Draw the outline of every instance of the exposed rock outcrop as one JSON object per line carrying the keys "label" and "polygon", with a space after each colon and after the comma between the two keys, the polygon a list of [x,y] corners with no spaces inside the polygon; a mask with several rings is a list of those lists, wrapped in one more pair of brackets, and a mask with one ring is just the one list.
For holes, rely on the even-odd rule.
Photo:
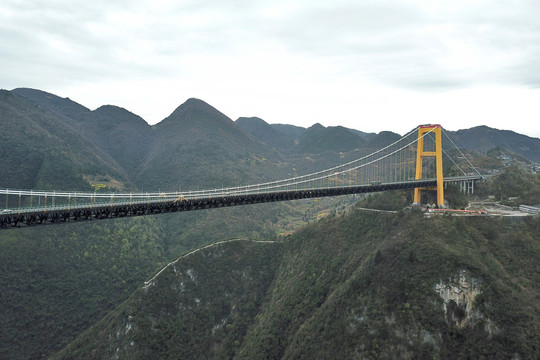
{"label": "exposed rock outcrop", "polygon": [[444,301],[443,309],[445,313],[446,322],[450,325],[454,325],[460,329],[466,326],[473,326],[482,320],[484,324],[484,329],[490,336],[500,331],[496,324],[490,319],[484,316],[478,309],[474,307],[474,302],[477,296],[482,293],[482,281],[470,275],[469,271],[465,270],[461,270],[457,275],[448,279],[448,282],[441,281],[434,285],[434,289],[441,297]]}

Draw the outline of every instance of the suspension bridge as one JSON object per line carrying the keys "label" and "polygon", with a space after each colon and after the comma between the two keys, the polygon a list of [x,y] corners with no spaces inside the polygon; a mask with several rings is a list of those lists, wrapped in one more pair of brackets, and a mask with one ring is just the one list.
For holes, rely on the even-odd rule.
{"label": "suspension bridge", "polygon": [[[43,224],[55,224],[88,220],[107,219],[224,207],[300,199],[368,193],[404,189],[415,189],[414,202],[420,203],[422,191],[436,191],[438,207],[444,207],[444,185],[450,183],[459,183],[462,189],[472,189],[474,182],[484,178],[446,134],[439,125],[422,125],[393,143],[365,156],[327,169],[285,179],[241,186],[202,190],[168,192],[124,193],[72,192],[6,189],[0,190],[0,199],[5,198],[5,207],[0,212],[0,229]],[[466,172],[452,157],[464,159],[473,171]],[[446,169],[452,169],[453,174],[444,174],[443,157],[453,164]],[[453,146],[446,150],[442,147],[442,133]]]}

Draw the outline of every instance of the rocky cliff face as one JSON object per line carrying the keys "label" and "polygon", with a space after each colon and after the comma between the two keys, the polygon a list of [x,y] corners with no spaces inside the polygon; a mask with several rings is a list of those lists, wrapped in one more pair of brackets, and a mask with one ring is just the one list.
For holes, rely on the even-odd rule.
{"label": "rocky cliff face", "polygon": [[473,319],[482,315],[472,307],[475,299],[481,292],[480,287],[481,283],[478,279],[471,277],[467,270],[461,270],[458,274],[449,278],[446,282],[442,280],[434,286],[435,290],[444,301],[443,309],[445,312],[447,323],[456,325],[458,328],[462,328]]}
{"label": "rocky cliff face", "polygon": [[445,281],[442,280],[438,283],[434,285],[434,289],[443,300],[443,309],[446,321],[449,326],[455,326],[462,330],[465,326],[472,327],[483,321],[484,325],[484,329],[490,336],[500,331],[496,324],[490,319],[485,316],[475,305],[475,300],[482,292],[483,281],[472,276],[470,271],[463,269],[456,274],[450,277]]}

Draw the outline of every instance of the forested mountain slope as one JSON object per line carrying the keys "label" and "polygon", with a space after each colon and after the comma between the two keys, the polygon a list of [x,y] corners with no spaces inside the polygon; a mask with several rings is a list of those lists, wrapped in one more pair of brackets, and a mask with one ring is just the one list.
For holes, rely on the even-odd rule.
{"label": "forested mountain slope", "polygon": [[45,358],[64,347],[79,334],[100,319],[128,297],[150,273],[155,272],[167,259],[165,245],[166,235],[154,217],[80,223],[73,226],[62,225],[14,230],[1,230],[0,235],[0,301],[2,305],[0,312],[0,359],[38,359]]}
{"label": "forested mountain slope", "polygon": [[294,236],[286,252],[271,292],[271,299],[261,312],[239,351],[238,358],[253,359],[273,358],[296,359],[323,358],[413,359],[420,358],[513,358],[537,358],[540,354],[535,340],[539,335],[540,305],[537,298],[540,289],[536,283],[540,274],[536,264],[540,251],[538,236],[539,219],[519,224],[509,224],[505,221],[470,218],[453,218],[449,217],[425,219],[419,214],[397,215],[357,213],[311,226]]}
{"label": "forested mountain slope", "polygon": [[[3,158],[0,187],[61,190],[92,190],[91,184],[106,184],[105,191],[142,190],[156,191],[167,186],[180,190],[212,185],[229,186],[240,182],[253,182],[289,175],[292,169],[285,161],[277,160],[272,150],[251,138],[225,116],[200,100],[189,101],[171,118],[159,127],[150,127],[140,118],[121,108],[105,106],[92,111],[70,100],[33,89],[0,92],[0,151]],[[1,231],[0,238],[3,271],[0,281],[4,289],[0,317],[0,359],[47,358],[122,301],[134,290],[134,284],[148,278],[154,269],[186,250],[233,236],[245,235],[251,238],[276,237],[278,219],[287,222],[306,216],[290,205],[264,204],[254,208],[219,209],[210,211],[83,224],[72,224],[44,229],[34,228]],[[143,161],[151,155],[160,159],[151,166]]]}
{"label": "forested mountain slope", "polygon": [[70,128],[116,161],[114,165],[133,179],[137,173],[138,168],[151,147],[155,144],[155,138],[151,126],[138,116],[122,108],[110,105],[102,106],[92,111],[68,98],[61,98],[56,95],[33,89],[21,88],[13,90],[13,93],[21,95],[34,102],[46,112],[56,114],[56,118],[64,118]]}
{"label": "forested mountain slope", "polygon": [[0,90],[0,120],[2,127],[0,134],[0,156],[2,160],[2,170],[0,174],[0,181],[1,187],[5,187],[28,189],[56,189],[59,184],[63,185],[64,189],[77,190],[89,190],[92,179],[103,178],[113,178],[119,183],[129,186],[129,179],[121,166],[108,154],[79,133],[75,128],[73,120],[37,104],[15,93]]}
{"label": "forested mountain slope", "polygon": [[11,92],[22,96],[30,100],[41,107],[54,112],[77,122],[83,121],[83,116],[91,112],[91,110],[80,104],[68,98],[62,98],[56,95],[41,90],[28,88],[18,88],[11,91]]}
{"label": "forested mountain slope", "polygon": [[91,329],[66,349],[61,357],[68,359],[100,359],[114,357],[136,359],[203,359],[211,357],[231,358],[258,312],[272,279],[280,257],[281,244],[273,242],[255,242],[248,240],[234,240],[201,249],[183,256],[169,266],[155,278],[136,291],[129,300],[107,316],[96,326]]}
{"label": "forested mountain slope", "polygon": [[[0,156],[2,160],[0,187],[61,190],[91,190],[93,184],[105,184],[106,188],[98,191],[137,191],[181,190],[252,183],[307,173],[357,158],[374,146],[389,142],[398,135],[387,132],[365,137],[346,128],[321,128],[320,146],[313,140],[305,150],[283,152],[251,135],[218,110],[200,100],[190,98],[161,123],[153,126],[128,110],[109,105],[91,110],[69,99],[33,89],[17,89],[12,91],[0,90]],[[0,314],[0,359],[45,358],[61,348],[123,301],[161,266],[184,252],[202,245],[233,237],[256,239],[275,239],[278,233],[289,233],[308,222],[317,220],[320,214],[334,213],[338,207],[345,208],[356,199],[340,198],[281,204],[269,204],[131,219],[108,220],[94,223],[0,231],[2,306]],[[530,202],[537,198],[538,189],[527,184],[515,170],[507,176],[512,186],[502,186],[494,181],[490,194],[502,199],[520,194]],[[235,337],[232,348],[235,354],[245,353],[255,342],[244,340],[258,332],[256,322],[250,322],[243,341]],[[308,130],[290,125],[270,125],[300,146],[300,139]],[[339,147],[341,133],[345,134],[342,142],[354,150],[342,151]],[[500,145],[502,140],[493,135],[493,146]],[[486,164],[494,163],[490,156],[485,156]],[[270,300],[271,294],[269,289],[264,295]],[[304,147],[312,134],[303,139]],[[263,317],[264,306],[259,309]]]}
{"label": "forested mountain slope", "polygon": [[325,127],[319,124],[315,124],[309,128],[302,134],[294,151],[305,153],[321,153],[326,151],[343,152],[355,150],[365,145],[365,140],[360,136],[341,126],[331,127]]}
{"label": "forested mountain slope", "polygon": [[213,107],[198,99],[190,99],[181,105],[168,117],[154,127],[156,142],[145,158],[136,181],[144,187],[160,185],[162,190],[177,191],[180,185],[205,188],[214,188],[242,184],[255,183],[261,179],[276,179],[289,173],[291,168],[281,164],[281,158],[278,153],[249,136],[236,125],[233,121]]}
{"label": "forested mountain slope", "polygon": [[284,151],[290,150],[295,145],[295,141],[285,134],[259,118],[253,117],[249,118],[241,117],[234,122],[242,129],[255,137],[255,138],[273,148]]}
{"label": "forested mountain slope", "polygon": [[[134,359],[153,358],[210,358],[265,359],[362,358],[366,359],[469,358],[539,358],[540,352],[538,346],[540,310],[540,270],[536,263],[540,255],[539,218],[513,222],[490,218],[425,217],[420,212],[378,213],[358,209],[344,215],[327,218],[311,225],[284,240],[282,244],[223,244],[180,259],[146,286],[142,285],[129,300],[63,351],[58,358],[111,358],[116,354]],[[257,258],[246,267],[247,258]],[[213,285],[217,278],[223,285]]]}
{"label": "forested mountain slope", "polygon": [[142,161],[155,143],[155,135],[152,127],[145,122],[142,118],[122,108],[109,105],[99,107],[99,108],[89,113],[85,114],[83,122],[79,130],[89,139],[118,162],[134,182]]}
{"label": "forested mountain slope", "polygon": [[450,136],[459,146],[467,149],[476,150],[485,153],[489,150],[497,147],[501,147],[512,151],[523,156],[533,162],[540,162],[540,139],[531,137],[513,132],[514,131],[496,129],[485,126],[480,126],[467,129],[459,130],[455,132],[449,132]]}
{"label": "forested mountain slope", "polygon": [[270,126],[276,130],[277,130],[295,142],[297,142],[304,133],[306,130],[306,128],[298,126],[286,124],[271,124]]}

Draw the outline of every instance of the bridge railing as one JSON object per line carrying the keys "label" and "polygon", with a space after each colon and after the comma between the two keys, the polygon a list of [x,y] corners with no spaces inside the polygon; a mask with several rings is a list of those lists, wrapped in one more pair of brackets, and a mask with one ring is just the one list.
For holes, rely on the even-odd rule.
{"label": "bridge railing", "polygon": [[[377,182],[363,185],[341,184],[329,187],[307,186],[295,186],[290,183],[288,187],[278,186],[269,186],[252,189],[241,187],[168,193],[106,193],[99,194],[80,192],[59,193],[55,192],[12,190],[6,189],[0,190],[0,195],[16,196],[20,199],[25,196],[29,198],[19,202],[20,206],[1,210],[0,215],[14,213],[19,214],[41,212],[48,212],[77,209],[81,210],[106,207],[131,206],[146,204],[185,202],[196,200],[237,197],[265,194],[270,195],[280,193],[306,191],[327,190],[331,188],[361,187],[361,186],[410,184],[412,187],[416,181],[429,181],[429,179],[392,182]],[[458,177],[446,178],[445,181],[450,183],[463,181],[480,180],[480,176],[462,176]]]}
{"label": "bridge railing", "polygon": [[[406,135],[392,143],[372,153],[330,168],[303,175],[277,180],[248,185],[210,189],[167,192],[125,193],[72,192],[0,189],[0,209],[0,214],[12,212],[50,211],[74,208],[87,208],[118,205],[132,205],[150,203],[188,201],[203,198],[214,198],[236,196],[244,196],[299,191],[352,187],[388,183],[410,182],[415,179],[416,149],[415,144],[421,139],[425,139],[427,144],[430,136],[429,132],[419,138],[415,135],[417,128]],[[430,170],[426,169],[424,179]],[[5,198],[5,207],[1,204]]]}

